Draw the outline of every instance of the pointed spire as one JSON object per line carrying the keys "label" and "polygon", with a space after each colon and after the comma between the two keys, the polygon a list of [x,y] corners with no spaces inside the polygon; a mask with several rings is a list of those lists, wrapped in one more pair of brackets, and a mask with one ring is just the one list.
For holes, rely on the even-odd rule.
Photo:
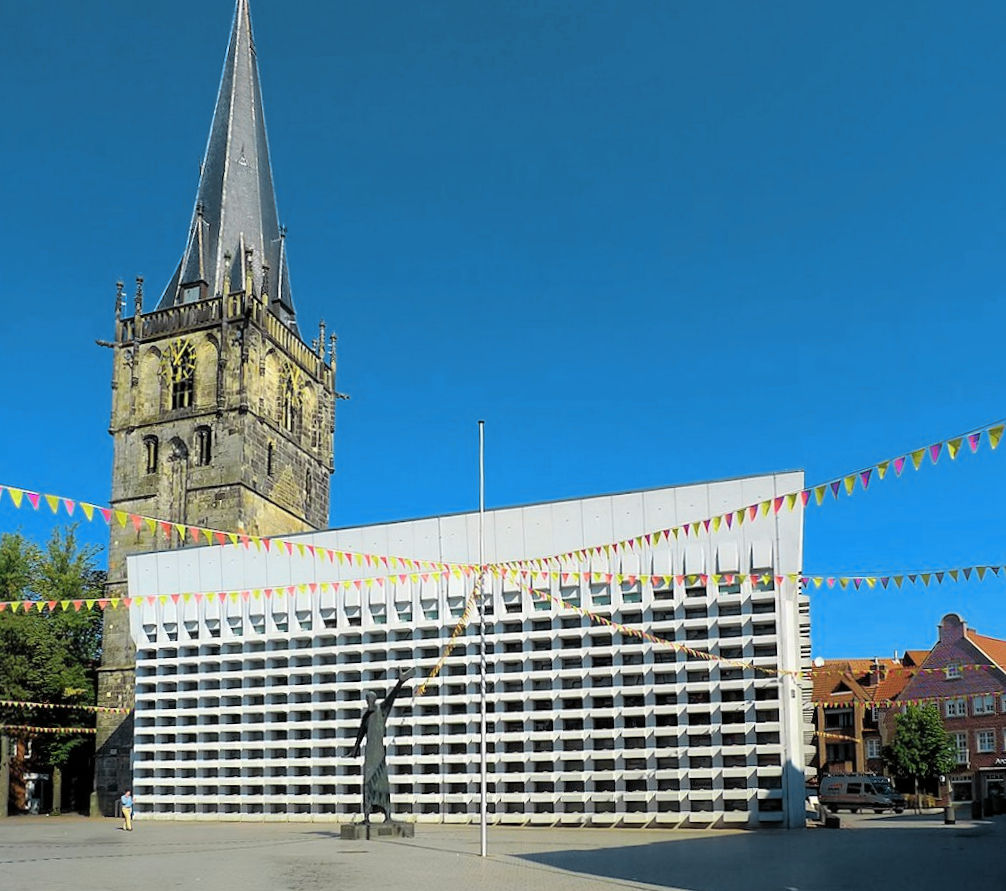
{"label": "pointed spire", "polygon": [[251,289],[258,297],[264,292],[263,268],[276,270],[276,292],[268,294],[270,309],[286,324],[296,331],[295,315],[290,290],[283,235],[278,220],[248,0],[237,0],[234,20],[209,137],[201,169],[195,209],[186,247],[179,265],[157,307],[161,308],[223,294],[235,285]]}

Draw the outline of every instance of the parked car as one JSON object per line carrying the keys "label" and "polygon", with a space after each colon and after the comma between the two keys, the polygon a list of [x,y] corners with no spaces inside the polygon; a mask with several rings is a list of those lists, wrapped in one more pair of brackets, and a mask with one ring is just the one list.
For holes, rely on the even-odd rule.
{"label": "parked car", "polygon": [[823,777],[819,789],[819,801],[833,813],[844,807],[855,814],[861,809],[871,809],[878,813],[891,810],[899,814],[904,811],[906,804],[905,798],[895,791],[890,781],[885,777],[868,774],[846,774]]}

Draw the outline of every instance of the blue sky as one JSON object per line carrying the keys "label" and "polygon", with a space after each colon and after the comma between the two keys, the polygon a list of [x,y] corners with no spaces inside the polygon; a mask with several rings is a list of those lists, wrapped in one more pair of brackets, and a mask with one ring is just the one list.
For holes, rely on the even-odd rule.
{"label": "blue sky", "polygon": [[[494,506],[796,468],[819,482],[1005,416],[1002,379],[1006,162],[1002,4],[903,4],[520,2],[504,4],[252,0],[252,7],[281,218],[288,226],[291,276],[300,325],[309,336],[321,316],[339,336],[338,388],[353,397],[338,406],[332,523],[344,525],[468,509],[477,503],[476,418],[487,421],[487,503]],[[5,382],[0,482],[105,503],[110,485],[109,353],[93,344],[112,333],[114,281],[143,273],[152,300],[161,291],[181,254],[232,15],[232,0],[23,4],[1,0],[0,75],[6,89],[0,143],[0,276],[6,317],[0,371]],[[1004,454],[983,449],[807,512],[804,568],[811,573],[879,572],[1003,562]],[[939,617],[954,609],[982,633],[1006,637],[1002,580],[897,592],[815,592],[812,612],[814,655],[882,656],[934,642]],[[3,499],[0,527],[45,536],[52,519],[16,511]]]}

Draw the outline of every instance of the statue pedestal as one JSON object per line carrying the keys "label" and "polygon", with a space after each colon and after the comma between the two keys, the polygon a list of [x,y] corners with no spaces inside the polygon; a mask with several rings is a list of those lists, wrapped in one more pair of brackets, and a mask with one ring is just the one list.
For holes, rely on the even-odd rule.
{"label": "statue pedestal", "polygon": [[340,839],[347,840],[368,840],[372,838],[413,838],[415,834],[414,825],[410,823],[388,822],[374,822],[368,825],[363,823],[341,824]]}

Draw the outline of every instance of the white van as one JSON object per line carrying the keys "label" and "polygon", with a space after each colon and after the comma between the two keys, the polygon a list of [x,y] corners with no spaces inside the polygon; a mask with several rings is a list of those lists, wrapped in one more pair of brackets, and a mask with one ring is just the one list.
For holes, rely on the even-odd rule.
{"label": "white van", "polygon": [[820,782],[819,801],[833,813],[844,807],[855,814],[861,809],[873,809],[877,814],[892,809],[897,815],[904,811],[906,802],[903,796],[896,792],[887,778],[869,774],[826,775]]}

